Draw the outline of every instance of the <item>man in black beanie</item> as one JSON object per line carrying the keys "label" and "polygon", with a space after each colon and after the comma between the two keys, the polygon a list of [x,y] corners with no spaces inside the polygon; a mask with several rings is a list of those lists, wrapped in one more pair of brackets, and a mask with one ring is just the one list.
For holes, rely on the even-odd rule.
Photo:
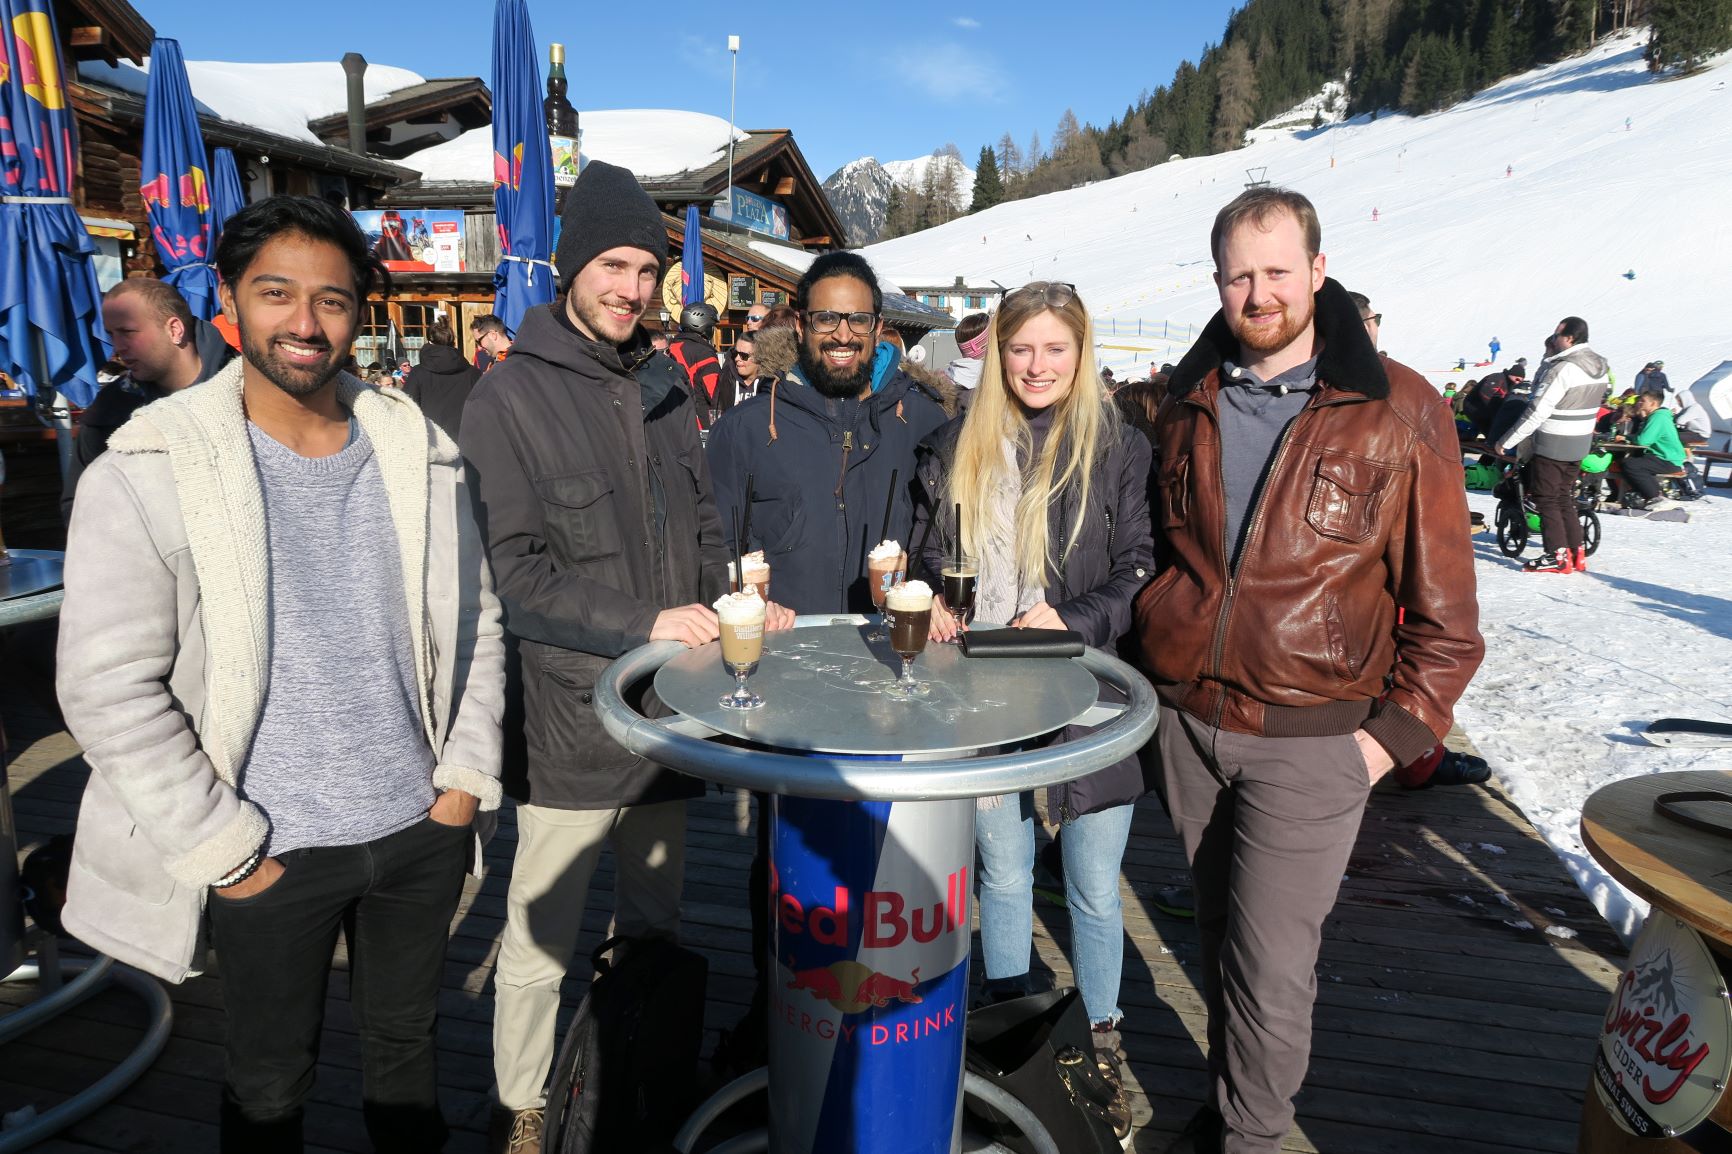
{"label": "man in black beanie", "polygon": [[[627,170],[592,160],[567,195],[556,259],[565,298],[525,314],[509,357],[476,385],[464,413],[461,438],[496,584],[521,662],[521,734],[507,731],[506,790],[516,800],[517,848],[508,898],[507,924],[497,964],[494,1038],[497,1104],[491,1150],[519,1154],[539,1153],[560,986],[579,933],[589,885],[604,842],[616,860],[615,934],[677,936],[680,916],[686,798],[701,794],[701,784],[627,752],[605,733],[592,707],[594,681],[614,658],[651,640],[676,640],[695,647],[718,638],[717,616],[708,605],[728,589],[724,541],[684,374],[669,357],[656,353],[638,321],[658,292],[669,243],[660,210]],[[770,626],[792,626],[792,613],[772,609]]]}

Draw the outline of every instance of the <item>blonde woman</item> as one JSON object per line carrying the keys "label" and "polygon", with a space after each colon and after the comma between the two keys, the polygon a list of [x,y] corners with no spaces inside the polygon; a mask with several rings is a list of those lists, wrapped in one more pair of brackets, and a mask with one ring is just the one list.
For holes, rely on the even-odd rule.
{"label": "blonde woman", "polygon": [[[919,475],[924,498],[915,512],[916,566],[935,579],[956,543],[955,507],[962,506],[961,550],[980,562],[974,617],[1015,627],[1073,629],[1090,645],[1111,650],[1130,627],[1133,600],[1153,569],[1148,497],[1149,441],[1118,417],[1094,364],[1092,324],[1072,285],[1038,281],[1008,295],[991,322],[980,382],[969,411],[923,444]],[[1138,763],[1134,757],[1048,792],[1049,814],[1061,819],[1064,884],[1072,923],[1072,960],[1078,986],[1094,1028],[1099,1064],[1117,1088],[1123,925],[1117,882],[1135,799],[1146,790]],[[1034,842],[1032,793],[981,800],[977,816],[981,928],[988,998],[1030,991]],[[933,611],[932,637],[948,641],[959,627],[939,601]],[[1130,1112],[1119,1087],[1112,1116],[1121,1138],[1129,1134]]]}

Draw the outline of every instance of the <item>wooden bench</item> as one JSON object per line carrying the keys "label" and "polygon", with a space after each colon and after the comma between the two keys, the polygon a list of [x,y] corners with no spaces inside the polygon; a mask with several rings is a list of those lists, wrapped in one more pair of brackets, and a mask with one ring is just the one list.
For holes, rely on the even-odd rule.
{"label": "wooden bench", "polygon": [[[1732,452],[1708,449],[1689,445],[1689,450],[1692,456],[1701,462],[1704,485],[1709,487],[1732,488]],[[1724,471],[1717,479],[1714,470],[1721,467]]]}

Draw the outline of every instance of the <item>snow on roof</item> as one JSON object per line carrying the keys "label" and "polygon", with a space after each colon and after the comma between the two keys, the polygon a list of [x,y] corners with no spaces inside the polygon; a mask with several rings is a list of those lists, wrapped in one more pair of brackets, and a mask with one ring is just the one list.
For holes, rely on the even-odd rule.
{"label": "snow on roof", "polygon": [[[707,114],[677,110],[601,110],[579,112],[584,158],[601,160],[626,168],[639,178],[662,177],[705,167],[726,155],[729,126],[727,120]],[[474,128],[451,140],[409,155],[398,163],[421,171],[424,181],[492,181],[492,126]],[[749,139],[746,132],[736,129],[735,142]]]}
{"label": "snow on roof", "polygon": [[[308,122],[347,110],[347,78],[339,62],[271,63],[246,63],[188,60],[185,67],[198,111],[298,141],[322,143],[308,128]],[[78,66],[81,79],[144,96],[148,82],[148,59],[144,66],[83,62]],[[426,82],[423,77],[406,69],[371,63],[364,74],[364,94],[369,103],[395,91]]]}

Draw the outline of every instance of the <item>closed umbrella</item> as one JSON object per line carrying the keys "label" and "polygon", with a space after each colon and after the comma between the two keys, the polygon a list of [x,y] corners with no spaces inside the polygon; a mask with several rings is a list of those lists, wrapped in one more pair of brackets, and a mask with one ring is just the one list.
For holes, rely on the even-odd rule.
{"label": "closed umbrella", "polygon": [[513,336],[528,309],[552,302],[557,293],[551,260],[554,208],[554,188],[551,155],[542,104],[542,82],[526,0],[498,0],[495,11],[492,68],[494,175],[494,196],[501,255],[494,277],[496,294],[494,310]]}
{"label": "closed umbrella", "polygon": [[690,203],[687,208],[685,232],[682,250],[682,305],[700,304],[705,298],[704,273],[698,206]]}
{"label": "closed umbrella", "polygon": [[212,173],[210,199],[213,231],[211,249],[213,258],[227,220],[245,206],[246,202],[232,149],[219,146],[212,154]]}
{"label": "closed umbrella", "polygon": [[94,264],[96,249],[72,205],[75,122],[63,83],[55,23],[49,0],[0,0],[0,369],[32,395],[49,386],[77,405],[88,404],[97,391],[96,371],[109,357],[100,315],[100,292]]}
{"label": "closed umbrella", "polygon": [[141,190],[157,249],[167,273],[163,279],[181,292],[195,317],[209,320],[218,310],[216,274],[210,264],[214,242],[206,153],[179,43],[173,39],[159,38],[153,42],[146,95],[141,162]]}

